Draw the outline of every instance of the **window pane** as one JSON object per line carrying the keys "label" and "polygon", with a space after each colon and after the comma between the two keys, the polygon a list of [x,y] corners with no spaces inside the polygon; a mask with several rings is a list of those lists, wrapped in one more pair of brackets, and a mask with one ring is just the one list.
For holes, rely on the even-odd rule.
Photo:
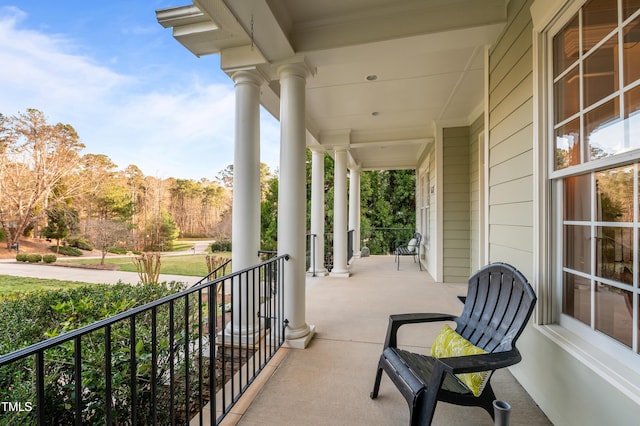
{"label": "window pane", "polygon": [[596,295],[595,299],[596,307],[596,318],[595,325],[596,329],[612,337],[630,347],[632,343],[632,312],[633,308],[632,299],[632,293],[615,287],[597,282],[596,285]]}
{"label": "window pane", "polygon": [[633,13],[640,9],[640,0],[622,0],[623,14],[623,20],[625,20],[630,17]]}
{"label": "window pane", "polygon": [[572,225],[564,225],[564,266],[571,269],[586,273],[591,273],[591,245],[590,226]]}
{"label": "window pane", "polygon": [[555,148],[554,152],[555,158],[555,170],[559,170],[572,165],[580,164],[580,123],[579,119],[576,119],[556,129],[555,136]]}
{"label": "window pane", "polygon": [[624,32],[623,47],[624,73],[624,79],[625,85],[631,84],[633,82],[640,79],[640,15],[623,28],[623,34]]}
{"label": "window pane", "polygon": [[610,0],[590,0],[583,8],[583,53],[589,50],[610,33],[617,25],[617,2]]}
{"label": "window pane", "polygon": [[596,243],[596,275],[603,278],[614,280],[622,283],[632,285],[633,281],[633,244],[632,237],[633,233],[631,228],[611,227],[596,227],[597,238]]}
{"label": "window pane", "polygon": [[633,184],[634,170],[633,166],[628,166],[596,172],[596,221],[611,222],[625,222],[629,223],[633,221],[634,208],[633,203]]}
{"label": "window pane", "polygon": [[611,37],[602,45],[587,57],[584,61],[584,107],[586,108],[598,101],[608,96],[617,91],[619,87],[618,68],[618,40],[617,35]]}
{"label": "window pane", "polygon": [[564,181],[564,220],[569,221],[591,221],[590,209],[591,189],[591,179],[589,174],[577,176],[567,177]]}
{"label": "window pane", "polygon": [[624,129],[623,122],[619,116],[618,98],[609,101],[586,114],[584,119],[585,133],[588,143],[590,155],[590,159],[594,160],[616,154],[626,150],[624,136]]}
{"label": "window pane", "polygon": [[571,316],[590,326],[591,320],[591,285],[588,279],[565,272],[564,274],[563,301],[563,313]]}
{"label": "window pane", "polygon": [[553,39],[554,61],[554,77],[556,77],[560,74],[579,58],[579,41],[578,37],[579,31],[579,21],[577,15],[573,20],[568,23],[559,33],[555,35]]}
{"label": "window pane", "polygon": [[578,75],[579,68],[575,66],[572,70],[554,84],[554,96],[555,118],[555,123],[561,122],[577,113],[580,109],[579,74]]}
{"label": "window pane", "polygon": [[625,93],[625,119],[626,123],[627,137],[629,148],[635,148],[640,147],[640,86],[639,86]]}

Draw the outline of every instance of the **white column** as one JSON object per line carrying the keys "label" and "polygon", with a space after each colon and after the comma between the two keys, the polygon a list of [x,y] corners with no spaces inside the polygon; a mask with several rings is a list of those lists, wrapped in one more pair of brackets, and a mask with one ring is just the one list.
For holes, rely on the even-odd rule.
{"label": "white column", "polygon": [[353,254],[354,258],[360,257],[360,220],[361,214],[360,201],[360,169],[355,167],[350,170],[350,177],[349,182],[350,186],[349,193],[349,230],[353,230]]}
{"label": "white column", "polygon": [[323,150],[316,148],[312,148],[312,160],[311,205],[311,263],[309,273],[317,275],[325,275],[326,271],[324,264],[324,237],[325,229],[324,204],[325,200],[324,191],[324,170],[324,160],[325,154]]}
{"label": "white column", "polygon": [[333,267],[331,271],[330,276],[342,277],[349,276],[347,265],[347,153],[345,148],[338,148],[335,150],[334,183],[334,208]]}
{"label": "white column", "polygon": [[[232,240],[232,268],[235,272],[259,263],[258,251],[260,247],[260,116],[259,106],[261,78],[256,71],[244,70],[232,74],[235,85],[236,102],[235,111],[235,129],[233,183]],[[247,291],[255,286],[249,281],[251,277],[243,277],[234,281],[232,286],[233,298],[233,329],[230,324],[225,332],[251,339],[259,330],[257,318],[247,318],[246,313],[251,311],[255,295],[253,291]]]}
{"label": "white column", "polygon": [[306,164],[305,93],[307,69],[303,63],[290,63],[279,66],[278,71],[280,79],[280,118],[281,128],[280,169],[278,199],[278,255],[288,254],[291,258],[284,263],[284,315],[289,324],[284,333],[291,347],[306,347],[313,334],[313,330],[306,322],[305,282],[306,254]]}

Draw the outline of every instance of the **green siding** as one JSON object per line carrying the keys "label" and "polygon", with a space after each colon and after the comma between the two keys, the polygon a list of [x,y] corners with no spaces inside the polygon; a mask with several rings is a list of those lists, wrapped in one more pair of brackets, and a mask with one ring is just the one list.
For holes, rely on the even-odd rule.
{"label": "green siding", "polygon": [[470,273],[470,255],[471,251],[470,224],[470,153],[469,145],[470,133],[470,127],[443,128],[443,272],[443,282],[466,282]]}

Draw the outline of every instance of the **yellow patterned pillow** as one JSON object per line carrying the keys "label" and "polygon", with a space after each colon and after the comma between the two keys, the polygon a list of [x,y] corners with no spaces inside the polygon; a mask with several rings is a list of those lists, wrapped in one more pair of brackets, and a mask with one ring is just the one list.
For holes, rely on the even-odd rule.
{"label": "yellow patterned pillow", "polygon": [[[445,325],[436,337],[431,349],[431,355],[435,358],[441,358],[482,354],[487,353],[486,351],[473,345],[467,340],[453,330],[449,325]],[[485,386],[489,376],[488,371],[480,372],[458,374],[455,375],[476,397],[480,395]]]}

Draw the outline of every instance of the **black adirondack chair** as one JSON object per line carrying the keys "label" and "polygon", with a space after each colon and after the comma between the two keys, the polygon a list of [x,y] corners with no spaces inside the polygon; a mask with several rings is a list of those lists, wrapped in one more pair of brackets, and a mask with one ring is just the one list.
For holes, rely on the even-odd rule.
{"label": "black adirondack chair", "polygon": [[[489,380],[480,395],[476,397],[454,374],[486,371],[491,375],[494,371],[521,362],[521,353],[515,348],[515,343],[529,320],[537,299],[531,286],[520,272],[510,265],[502,263],[493,263],[481,269],[470,277],[467,296],[462,314],[458,317],[449,314],[429,313],[415,313],[390,316],[385,344],[378,366],[371,398],[375,399],[378,395],[382,372],[385,371],[407,401],[410,409],[410,425],[427,425],[431,424],[438,400],[460,405],[482,407],[494,418],[494,413],[492,404],[496,397]],[[436,321],[455,321],[457,325],[455,331],[474,345],[485,350],[486,354],[445,358],[436,358],[403,350],[397,347],[397,332],[401,325]]]}
{"label": "black adirondack chair", "polygon": [[422,237],[420,233],[416,232],[413,236],[411,240],[406,244],[397,245],[395,251],[395,259],[397,264],[397,268],[399,271],[399,260],[401,256],[412,256],[414,259],[414,264],[417,260],[421,271],[421,264],[419,260],[420,250],[420,245]]}

